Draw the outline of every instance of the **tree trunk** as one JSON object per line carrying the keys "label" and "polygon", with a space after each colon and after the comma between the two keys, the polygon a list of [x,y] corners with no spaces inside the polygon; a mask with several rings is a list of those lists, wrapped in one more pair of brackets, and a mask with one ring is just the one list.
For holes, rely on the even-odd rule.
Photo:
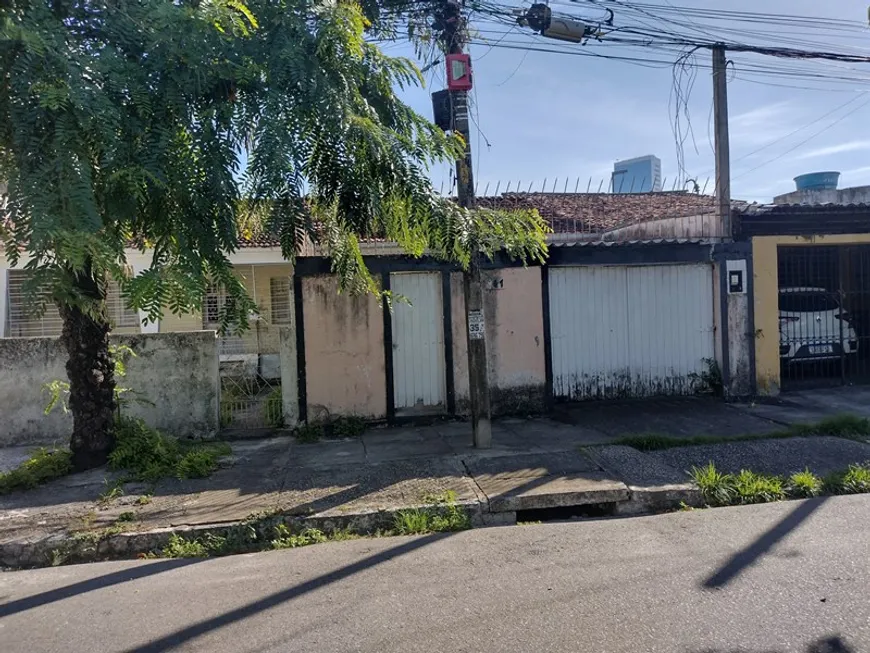
{"label": "tree trunk", "polygon": [[74,284],[80,293],[98,307],[95,312],[85,312],[80,307],[63,304],[59,306],[63,322],[61,339],[67,350],[68,358],[66,369],[70,384],[69,405],[74,421],[70,444],[73,465],[76,470],[86,470],[105,464],[114,443],[115,390],[114,367],[109,350],[109,338],[110,327],[105,299],[105,282],[97,279],[89,271],[73,274]]}

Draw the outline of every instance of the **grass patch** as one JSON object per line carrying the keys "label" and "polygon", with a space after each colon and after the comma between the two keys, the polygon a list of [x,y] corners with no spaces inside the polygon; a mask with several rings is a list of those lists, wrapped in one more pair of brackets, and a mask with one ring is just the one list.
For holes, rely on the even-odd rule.
{"label": "grass patch", "polygon": [[737,474],[724,473],[717,470],[712,462],[702,467],[693,467],[689,474],[701,491],[707,505],[714,506],[739,505],[772,502],[790,498],[808,498],[828,494],[847,494],[870,493],[870,463],[851,465],[845,470],[831,474],[823,480],[808,470],[792,474],[788,479],[775,476],[756,473],[749,470],[742,470]]}
{"label": "grass patch", "polygon": [[471,527],[470,517],[465,509],[456,505],[455,492],[449,491],[441,495],[425,497],[424,501],[430,505],[419,508],[398,511],[394,517],[394,531],[400,535],[425,534],[437,532],[446,532],[466,530]]}
{"label": "grass patch", "polygon": [[182,479],[207,477],[216,469],[220,458],[231,454],[231,449],[227,443],[183,443],[148,426],[141,419],[121,418],[116,426],[116,445],[109,457],[109,468],[128,471],[136,481],[154,481],[167,477],[176,477]]}
{"label": "grass patch", "polygon": [[121,523],[127,523],[135,521],[136,517],[135,512],[131,511],[125,511],[118,516],[117,521]]}
{"label": "grass patch", "polygon": [[136,500],[136,505],[140,506],[144,506],[150,504],[153,499],[152,495],[147,494],[139,496]]}
{"label": "grass patch", "polygon": [[14,491],[31,489],[45,483],[68,474],[72,471],[71,454],[68,450],[50,450],[43,447],[33,452],[29,458],[17,467],[5,473],[0,473],[0,495],[8,494]]}
{"label": "grass patch", "polygon": [[742,504],[749,504],[773,502],[782,500],[786,498],[786,494],[783,481],[780,477],[760,474],[747,470],[742,470],[734,476],[732,482],[734,490],[734,496],[737,503]]}
{"label": "grass patch", "polygon": [[734,442],[814,436],[831,436],[863,441],[870,437],[870,420],[853,415],[845,414],[824,419],[816,423],[794,425],[785,429],[764,434],[746,434],[728,437],[711,435],[707,436],[677,437],[653,433],[630,435],[619,439],[614,444],[629,446],[645,452],[663,450],[679,447],[727,443]]}
{"label": "grass patch", "polygon": [[786,486],[786,490],[789,496],[799,498],[809,498],[819,496],[824,491],[824,483],[822,479],[814,474],[808,468],[803,471],[795,473],[790,476]]}

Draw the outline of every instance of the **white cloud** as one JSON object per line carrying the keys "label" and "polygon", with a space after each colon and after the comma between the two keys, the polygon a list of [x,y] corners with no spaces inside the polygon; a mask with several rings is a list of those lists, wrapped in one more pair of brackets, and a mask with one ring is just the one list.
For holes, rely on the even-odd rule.
{"label": "white cloud", "polygon": [[848,152],[858,151],[870,149],[870,140],[855,140],[812,150],[797,155],[793,158],[800,160],[823,157]]}

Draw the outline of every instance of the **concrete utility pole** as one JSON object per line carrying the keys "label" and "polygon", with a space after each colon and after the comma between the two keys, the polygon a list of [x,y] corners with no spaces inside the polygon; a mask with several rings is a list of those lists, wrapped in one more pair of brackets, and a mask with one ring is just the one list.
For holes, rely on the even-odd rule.
{"label": "concrete utility pole", "polygon": [[726,72],[727,65],[724,45],[712,48],[713,67],[715,142],[716,172],[716,193],[718,214],[726,236],[731,236],[730,160],[730,150],[728,116],[727,83]]}
{"label": "concrete utility pole", "polygon": [[[473,443],[476,448],[490,448],[492,437],[484,307],[480,265],[482,256],[476,250],[472,255],[468,271],[464,272],[464,296],[467,315],[467,335],[469,382]],[[450,90],[450,99],[453,131],[461,135],[465,144],[464,156],[456,160],[457,193],[460,206],[473,210],[475,204],[467,90]],[[442,20],[442,38],[447,54],[462,54],[466,31],[460,5],[454,0],[444,0]],[[448,80],[452,73],[448,69]],[[447,66],[452,65],[448,59]]]}

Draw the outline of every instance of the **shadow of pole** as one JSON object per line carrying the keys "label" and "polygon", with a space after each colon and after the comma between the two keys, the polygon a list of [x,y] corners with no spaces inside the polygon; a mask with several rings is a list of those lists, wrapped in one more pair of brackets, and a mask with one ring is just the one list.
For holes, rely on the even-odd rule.
{"label": "shadow of pole", "polygon": [[0,605],[0,618],[5,617],[56,602],[64,599],[151,576],[201,562],[203,559],[180,559],[160,561],[122,570],[55,589]]}
{"label": "shadow of pole", "polygon": [[140,647],[129,649],[127,653],[156,653],[173,649],[196,638],[228,625],[248,618],[305,594],[347,578],[355,574],[424,547],[434,542],[449,537],[449,533],[414,538],[404,543],[303,583],[275,593],[236,609],[189,626]]}
{"label": "shadow of pole", "polygon": [[818,509],[823,505],[828,497],[824,497],[802,502],[784,518],[745,549],[736,554],[722,567],[718,570],[703,583],[703,588],[714,589],[723,587],[746,569],[754,564],[776,544],[797,528]]}

